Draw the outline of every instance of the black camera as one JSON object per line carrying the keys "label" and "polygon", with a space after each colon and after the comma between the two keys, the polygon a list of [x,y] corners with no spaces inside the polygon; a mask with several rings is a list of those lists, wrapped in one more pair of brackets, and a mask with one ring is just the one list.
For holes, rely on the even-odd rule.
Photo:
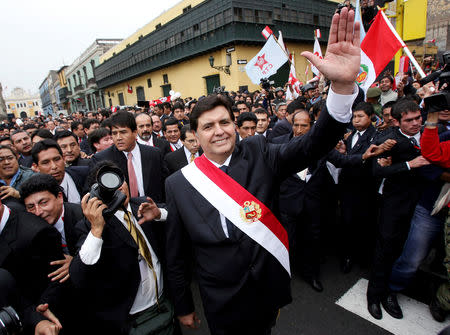
{"label": "black camera", "polygon": [[[440,92],[432,95],[424,99],[425,105],[425,113],[432,113],[450,109],[449,108],[450,104],[450,51],[446,51],[443,55],[443,62],[444,66],[442,70],[438,70],[424,78],[419,81],[422,86],[432,81],[439,80],[439,89],[443,88],[444,89]],[[444,83],[446,85],[443,87]]]}
{"label": "black camera", "polygon": [[268,92],[270,91],[271,87],[274,83],[274,81],[269,81],[268,78],[262,78],[260,81],[260,86]]}
{"label": "black camera", "polygon": [[13,308],[9,306],[10,307],[5,307],[0,309],[0,335],[14,335],[21,334],[23,330],[22,324],[18,315]]}
{"label": "black camera", "polygon": [[102,166],[98,171],[96,177],[96,183],[93,184],[90,190],[90,195],[89,199],[96,197],[109,207],[103,210],[103,216],[112,216],[117,210],[125,201],[126,195],[119,190],[119,188],[123,183],[125,179],[122,172],[119,168],[110,166]]}

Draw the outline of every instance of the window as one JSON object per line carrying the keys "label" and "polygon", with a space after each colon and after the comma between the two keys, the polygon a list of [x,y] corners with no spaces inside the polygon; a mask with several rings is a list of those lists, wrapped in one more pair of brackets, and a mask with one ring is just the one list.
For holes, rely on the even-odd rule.
{"label": "window", "polygon": [[123,106],[124,105],[125,105],[123,93],[118,93],[119,105]]}
{"label": "window", "polygon": [[161,26],[161,23],[160,23],[156,25],[155,28],[156,30],[161,28],[162,24]]}
{"label": "window", "polygon": [[198,31],[199,29],[199,25],[198,24],[194,24],[193,29],[194,31]]}
{"label": "window", "polygon": [[163,74],[163,82],[164,84],[168,84],[169,83],[168,76],[167,74]]}
{"label": "window", "polygon": [[192,7],[191,6],[190,4],[189,6],[188,6],[184,8],[183,9],[183,13],[185,13],[189,11],[189,9],[190,11]]}
{"label": "window", "polygon": [[314,16],[313,14],[313,23],[314,25],[318,25],[319,23],[319,17],[316,13]]}
{"label": "window", "polygon": [[151,88],[152,87],[152,83],[150,78],[147,79],[147,84],[148,88]]}

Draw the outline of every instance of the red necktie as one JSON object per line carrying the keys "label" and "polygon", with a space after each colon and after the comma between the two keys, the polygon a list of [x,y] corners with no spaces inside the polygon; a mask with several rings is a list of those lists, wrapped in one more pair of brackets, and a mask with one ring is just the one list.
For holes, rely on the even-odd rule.
{"label": "red necktie", "polygon": [[129,185],[131,197],[138,197],[139,193],[138,192],[138,188],[137,179],[133,165],[132,160],[132,153],[128,151],[127,158],[128,156],[127,164],[129,180]]}

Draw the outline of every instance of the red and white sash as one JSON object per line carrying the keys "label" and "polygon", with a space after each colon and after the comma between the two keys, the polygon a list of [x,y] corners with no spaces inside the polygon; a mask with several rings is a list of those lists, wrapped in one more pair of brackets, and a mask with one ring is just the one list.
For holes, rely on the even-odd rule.
{"label": "red and white sash", "polygon": [[274,215],[265,205],[233,179],[213,164],[203,154],[193,162],[181,169],[184,176],[193,187],[214,207],[244,233],[264,248],[275,257],[290,275],[289,251],[288,238],[287,232]]}

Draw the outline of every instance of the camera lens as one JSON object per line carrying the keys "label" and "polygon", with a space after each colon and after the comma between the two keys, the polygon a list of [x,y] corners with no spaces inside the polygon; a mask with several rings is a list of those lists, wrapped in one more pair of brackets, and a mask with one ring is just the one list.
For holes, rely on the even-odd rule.
{"label": "camera lens", "polygon": [[107,188],[114,189],[116,189],[121,186],[121,179],[116,173],[112,172],[106,172],[100,176],[99,180],[102,185]]}
{"label": "camera lens", "polygon": [[0,310],[0,335],[16,335],[21,333],[22,329],[22,325],[18,315],[12,307],[5,307],[1,309]]}

